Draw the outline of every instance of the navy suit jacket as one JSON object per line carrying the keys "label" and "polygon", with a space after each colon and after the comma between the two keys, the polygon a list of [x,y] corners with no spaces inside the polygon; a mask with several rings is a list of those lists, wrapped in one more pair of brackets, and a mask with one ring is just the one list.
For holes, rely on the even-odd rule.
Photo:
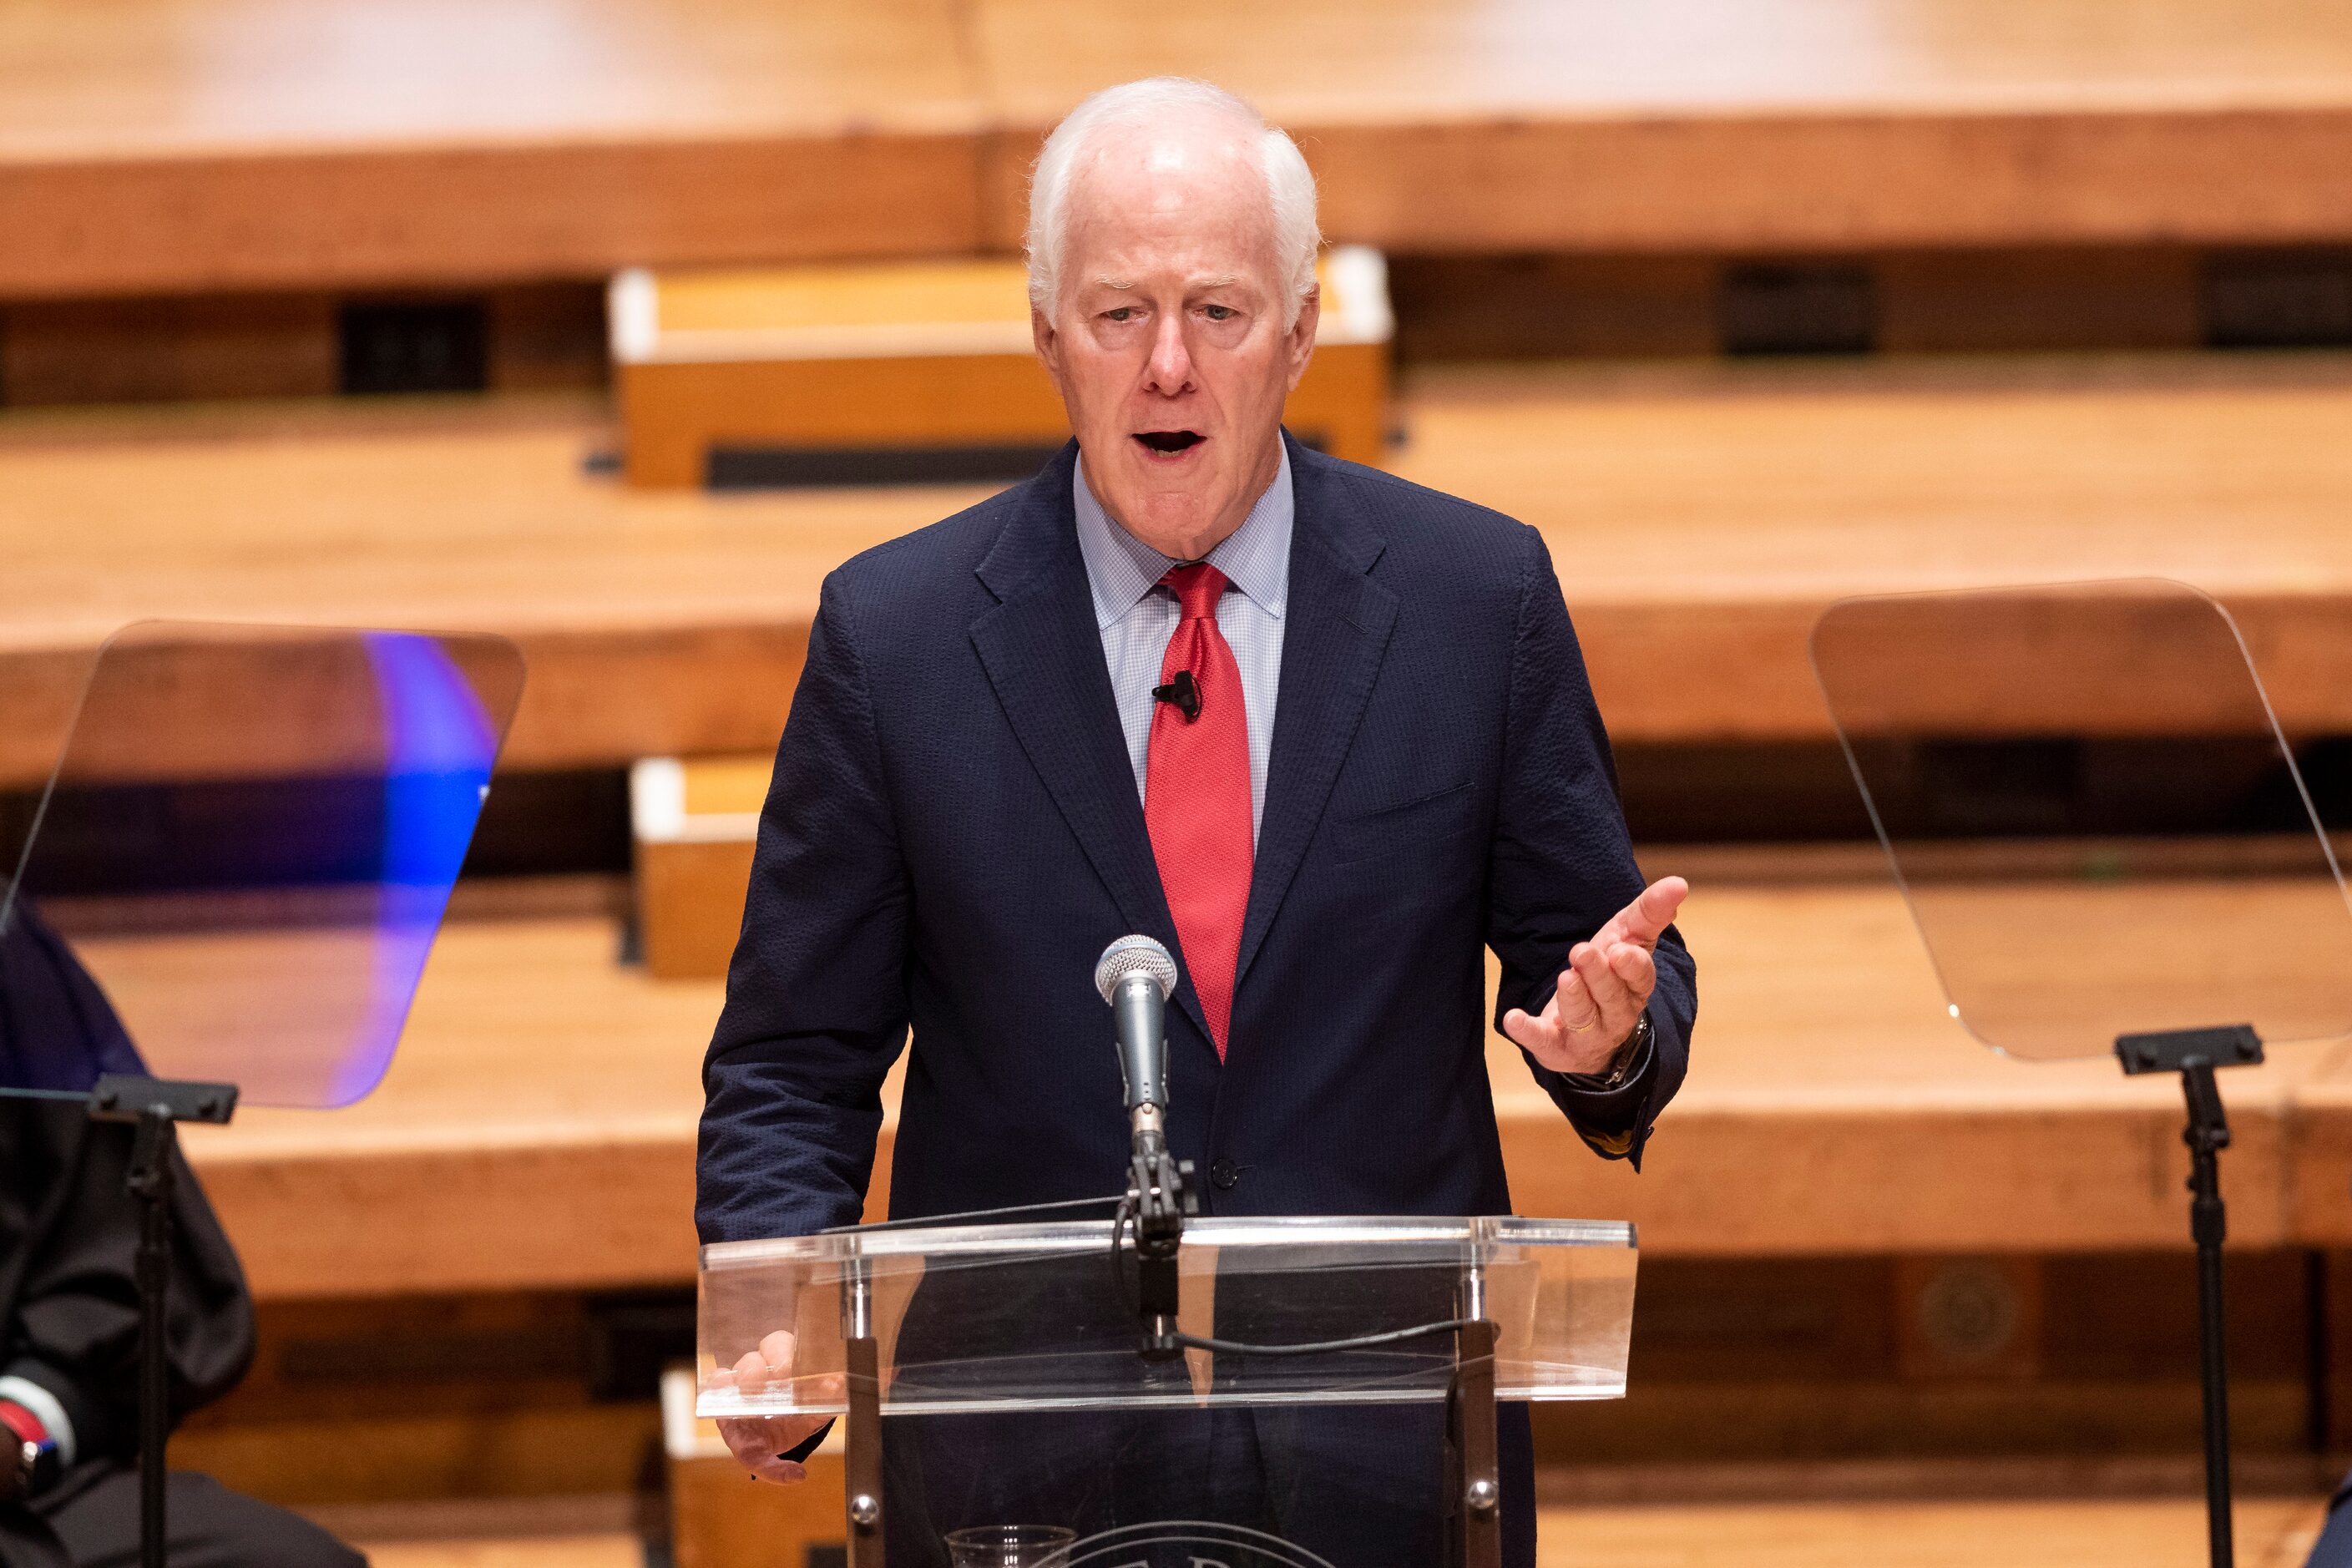
{"label": "navy suit jacket", "polygon": [[[1110,1194],[1123,1186],[1129,1141],[1110,1014],[1090,984],[1096,959],[1112,939],[1141,931],[1179,952],[1116,709],[1073,518],[1074,444],[1033,480],[848,562],[827,579],[763,813],[744,922],[706,1069],[697,1218],[706,1241],[801,1234],[856,1220],[872,1168],[885,1074],[913,1031],[889,1194],[894,1217]],[[1226,1058],[1220,1063],[1188,976],[1169,1010],[1172,1148],[1197,1164],[1209,1213],[1453,1215],[1510,1211],[1486,1064],[1482,944],[1500,956],[1502,1008],[1543,1006],[1568,952],[1641,891],[1604,735],[1547,549],[1537,531],[1495,512],[1292,445],[1297,508],[1278,702]],[[1612,1100],[1528,1065],[1601,1153],[1634,1153],[1684,1075],[1696,998],[1692,959],[1672,931],[1658,946],[1653,1065]]]}

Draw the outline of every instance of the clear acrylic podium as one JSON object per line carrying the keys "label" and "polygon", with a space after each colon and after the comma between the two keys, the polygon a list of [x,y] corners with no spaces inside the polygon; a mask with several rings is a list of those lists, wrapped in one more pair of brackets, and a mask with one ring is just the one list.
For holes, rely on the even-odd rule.
{"label": "clear acrylic podium", "polygon": [[[896,1459],[885,1477],[884,1417],[958,1416],[941,1429],[971,1447],[1009,1428],[971,1416],[1085,1423],[1116,1412],[1128,1418],[1100,1478],[1087,1480],[1097,1527],[1046,1559],[1050,1563],[1318,1565],[1326,1560],[1246,1521],[1216,1519],[1213,1503],[1169,1517],[1158,1500],[1190,1496],[1181,1475],[1162,1492],[1117,1472],[1145,1443],[1134,1434],[1176,1429],[1158,1415],[1199,1418],[1215,1411],[1391,1406],[1445,1436],[1427,1456],[1442,1479],[1449,1555],[1468,1565],[1499,1561],[1501,1481],[1496,1472],[1495,1402],[1619,1398],[1624,1392],[1637,1254],[1633,1228],[1626,1223],[1484,1218],[1198,1218],[1186,1224],[1179,1259],[1181,1357],[1147,1359],[1134,1302],[1135,1258],[1114,1250],[1111,1221],[888,1227],[706,1247],[701,1258],[698,1413],[713,1418],[811,1414],[847,1416],[849,1563],[880,1568],[886,1532],[942,1524],[936,1478],[928,1515],[899,1499],[921,1489]],[[796,1337],[792,1375],[740,1388],[730,1368],[778,1329]],[[976,1518],[967,1524],[1055,1526],[1076,1520]],[[1094,1451],[1083,1441],[1051,1463],[1084,1468]],[[1006,1451],[997,1461],[1016,1468],[1034,1456]]]}

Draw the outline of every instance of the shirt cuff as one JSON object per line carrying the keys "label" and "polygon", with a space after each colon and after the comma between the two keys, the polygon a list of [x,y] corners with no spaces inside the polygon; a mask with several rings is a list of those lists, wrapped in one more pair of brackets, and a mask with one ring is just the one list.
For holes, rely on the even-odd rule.
{"label": "shirt cuff", "polygon": [[1653,1027],[1620,1083],[1610,1088],[1603,1074],[1555,1073],[1558,1089],[1554,1098],[1570,1115],[1579,1134],[1600,1153],[1622,1157],[1631,1152],[1640,1130],[1640,1121],[1648,1100],[1657,1061],[1656,1031]]}

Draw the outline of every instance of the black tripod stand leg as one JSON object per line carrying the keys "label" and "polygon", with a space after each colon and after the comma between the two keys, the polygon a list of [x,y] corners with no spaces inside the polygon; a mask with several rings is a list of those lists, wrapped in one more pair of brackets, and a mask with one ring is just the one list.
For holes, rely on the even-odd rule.
{"label": "black tripod stand leg", "polygon": [[2226,1235],[2226,1210],[2219,1184],[2218,1152],[2229,1142],[2229,1132],[2210,1064],[2195,1062],[2183,1068],[2183,1083],[2189,1113],[2184,1138],[2191,1150],[2191,1232],[2197,1247],[2200,1363],[2210,1561],[2214,1568],[2233,1568],[2234,1555],[2222,1248]]}
{"label": "black tripod stand leg", "polygon": [[2241,1025],[2121,1036],[2116,1041],[2116,1054],[2126,1075],[2179,1072],[2188,1111],[2182,1138],[2190,1152],[2191,1235],[2197,1248],[2204,1459],[2207,1493],[2210,1561],[2213,1568],[2234,1568],[2222,1250],[2226,1234],[2226,1211],[2220,1186],[2218,1157],[2231,1138],[2215,1078],[2216,1068],[2258,1064],[2263,1060],[2263,1043],[2252,1026]]}
{"label": "black tripod stand leg", "polygon": [[141,1321],[139,1403],[140,1560],[142,1568],[165,1568],[167,1533],[166,1450],[169,1430],[169,1357],[167,1305],[172,1258],[171,1213],[176,1129],[172,1117],[152,1110],[139,1117],[126,1183],[130,1194],[141,1205],[142,1230],[134,1268]]}
{"label": "black tripod stand leg", "polygon": [[2203,1385],[2204,1442],[2210,1563],[2217,1568],[2233,1568],[2233,1534],[2230,1437],[2221,1250],[2200,1247],[2200,1359]]}
{"label": "black tripod stand leg", "polygon": [[140,1562],[142,1568],[164,1568],[167,1539],[166,1449],[170,1426],[170,1363],[167,1307],[172,1268],[172,1227],[179,1121],[226,1125],[233,1116],[239,1091],[231,1084],[153,1079],[142,1075],[102,1074],[89,1094],[89,1114],[93,1121],[131,1123],[135,1130],[124,1183],[129,1196],[141,1206],[141,1238],[133,1264],[141,1325],[139,1385]]}

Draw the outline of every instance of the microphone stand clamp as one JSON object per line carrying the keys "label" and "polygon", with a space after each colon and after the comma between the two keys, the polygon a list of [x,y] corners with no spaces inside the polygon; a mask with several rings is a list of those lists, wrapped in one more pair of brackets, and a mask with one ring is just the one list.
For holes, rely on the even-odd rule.
{"label": "microphone stand clamp", "polygon": [[1178,1261],[1185,1218],[1198,1213],[1192,1162],[1174,1160],[1168,1148],[1160,1107],[1148,1101],[1134,1108],[1128,1202],[1135,1215],[1139,1285],[1138,1306],[1142,1326],[1142,1356],[1147,1360],[1166,1361],[1181,1355],[1177,1338],[1180,1289]]}

